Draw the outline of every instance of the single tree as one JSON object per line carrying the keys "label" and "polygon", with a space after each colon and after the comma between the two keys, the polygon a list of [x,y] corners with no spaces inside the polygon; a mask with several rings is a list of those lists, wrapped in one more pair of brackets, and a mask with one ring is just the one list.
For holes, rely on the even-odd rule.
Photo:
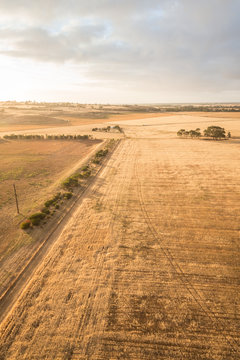
{"label": "single tree", "polygon": [[177,133],[178,136],[183,136],[185,133],[185,129],[180,129]]}
{"label": "single tree", "polygon": [[198,128],[195,130],[191,130],[190,129],[189,134],[192,138],[195,137],[200,137],[201,135],[200,129]]}
{"label": "single tree", "polygon": [[206,137],[210,137],[214,139],[219,139],[224,138],[226,137],[225,133],[225,129],[218,126],[209,126],[208,128],[204,130],[204,136]]}

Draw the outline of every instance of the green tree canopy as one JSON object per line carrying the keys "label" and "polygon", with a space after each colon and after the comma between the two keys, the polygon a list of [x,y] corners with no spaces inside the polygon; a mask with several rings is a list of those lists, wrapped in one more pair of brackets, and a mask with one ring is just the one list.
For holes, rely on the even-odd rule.
{"label": "green tree canopy", "polygon": [[190,136],[191,138],[196,137],[200,137],[201,135],[200,129],[198,128],[194,130],[189,130],[189,131],[184,129],[180,129],[177,133],[178,136],[186,136],[186,137]]}
{"label": "green tree canopy", "polygon": [[225,133],[225,129],[219,126],[209,126],[208,128],[204,130],[204,136],[206,137],[210,137],[214,139],[219,139],[224,138],[226,137]]}
{"label": "green tree canopy", "polygon": [[177,133],[178,136],[181,136],[185,134],[185,129],[180,129]]}

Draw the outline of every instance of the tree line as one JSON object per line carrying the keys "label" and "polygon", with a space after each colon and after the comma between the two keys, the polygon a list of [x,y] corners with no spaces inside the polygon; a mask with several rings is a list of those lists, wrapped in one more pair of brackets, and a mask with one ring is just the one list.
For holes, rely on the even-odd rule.
{"label": "tree line", "polygon": [[204,133],[202,135],[199,127],[194,130],[189,130],[181,129],[177,132],[177,136],[182,137],[201,138],[199,137],[210,138],[216,140],[223,139],[227,139],[231,138],[231,134],[229,131],[226,135],[226,130],[223,128],[219,126],[210,126],[202,132]]}
{"label": "tree line", "polygon": [[121,133],[123,132],[122,128],[118,125],[114,125],[116,126],[109,126],[101,128],[92,128],[92,131],[105,132],[111,132],[111,130],[117,131]]}
{"label": "tree line", "polygon": [[92,139],[92,136],[90,135],[46,135],[26,134],[28,135],[20,134],[12,134],[8,135],[4,135],[3,138],[7,140],[81,140]]}

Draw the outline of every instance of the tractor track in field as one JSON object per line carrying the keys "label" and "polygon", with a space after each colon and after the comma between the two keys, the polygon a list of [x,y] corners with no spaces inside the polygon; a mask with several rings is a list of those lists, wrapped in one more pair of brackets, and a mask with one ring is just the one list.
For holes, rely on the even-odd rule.
{"label": "tractor track in field", "polygon": [[239,348],[238,344],[234,338],[226,334],[229,330],[224,328],[225,325],[221,319],[221,324],[215,312],[211,310],[207,304],[206,299],[203,298],[195,288],[186,275],[180,266],[176,261],[168,248],[162,246],[162,240],[161,240],[158,232],[153,225],[147,211],[145,203],[143,194],[141,181],[139,176],[138,167],[137,156],[134,163],[134,169],[137,186],[138,187],[139,203],[145,220],[151,233],[154,238],[158,243],[163,254],[170,264],[174,272],[180,279],[183,284],[191,296],[198,305],[203,312],[217,327],[226,343],[227,343],[236,354],[239,354]]}

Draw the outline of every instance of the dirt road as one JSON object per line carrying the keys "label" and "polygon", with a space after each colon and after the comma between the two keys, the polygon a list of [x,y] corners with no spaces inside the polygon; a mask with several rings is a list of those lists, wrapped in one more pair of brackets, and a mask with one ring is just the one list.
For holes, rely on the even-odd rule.
{"label": "dirt road", "polygon": [[1,326],[1,343],[0,359],[129,359],[140,360],[144,359],[231,360],[240,358],[240,281],[239,228],[240,176],[238,166],[240,158],[239,145],[196,140],[169,138],[165,135],[153,138],[151,130],[146,130],[144,137],[140,135],[141,127],[128,132],[135,137],[123,140],[92,187],[65,227],[13,309]]}

